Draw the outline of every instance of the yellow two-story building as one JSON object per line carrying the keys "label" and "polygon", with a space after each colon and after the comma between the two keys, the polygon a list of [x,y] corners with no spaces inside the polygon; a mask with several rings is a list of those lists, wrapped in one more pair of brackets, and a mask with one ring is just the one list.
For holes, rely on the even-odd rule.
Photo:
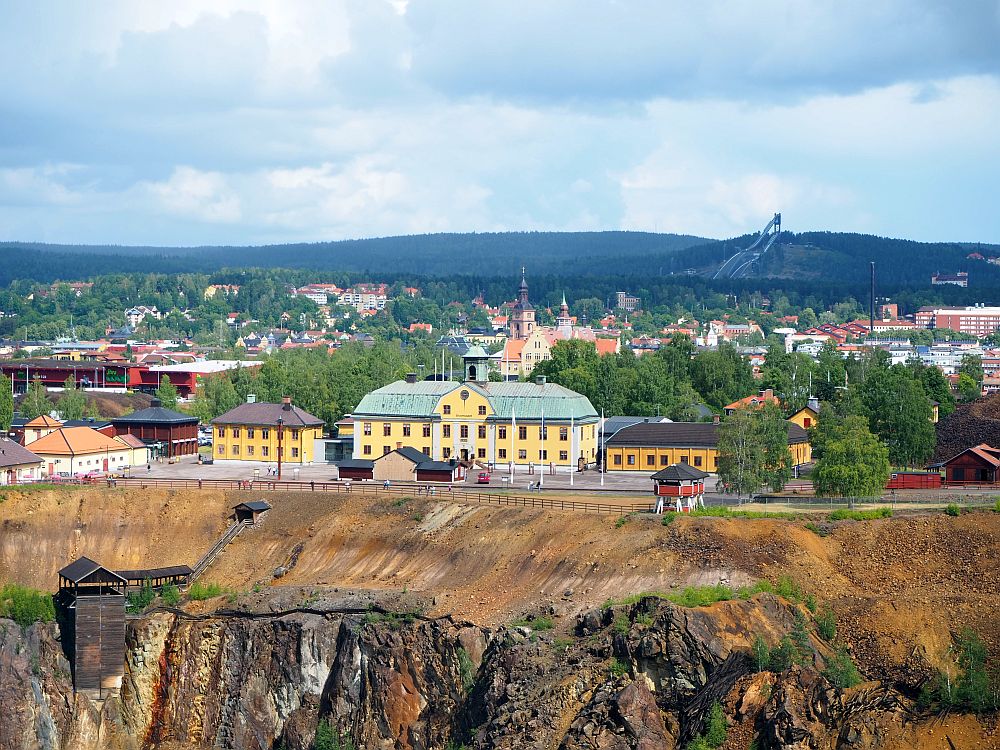
{"label": "yellow two-story building", "polygon": [[297,464],[312,464],[315,457],[314,448],[316,439],[322,438],[324,424],[322,420],[293,405],[288,397],[281,404],[253,402],[242,404],[212,420],[213,432],[213,455],[215,460],[232,460],[270,462],[277,462],[280,454],[282,463]]}
{"label": "yellow two-story building", "polygon": [[547,383],[543,377],[532,383],[487,381],[489,355],[479,347],[473,347],[465,356],[465,382],[417,380],[413,374],[366,395],[352,414],[353,459],[372,460],[403,446],[415,448],[434,460],[455,459],[497,465],[548,465],[565,470],[596,462],[598,415],[586,397],[557,384]]}

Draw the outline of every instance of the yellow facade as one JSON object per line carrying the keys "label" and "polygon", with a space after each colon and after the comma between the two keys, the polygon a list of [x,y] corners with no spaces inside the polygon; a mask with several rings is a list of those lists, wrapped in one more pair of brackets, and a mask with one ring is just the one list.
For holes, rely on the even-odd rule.
{"label": "yellow facade", "polygon": [[[278,428],[273,425],[257,425],[214,423],[213,458],[221,460],[235,460],[269,462],[277,462],[279,453],[279,441]],[[281,444],[282,462],[292,464],[307,464],[313,462],[315,440],[322,437],[322,426],[300,427],[282,426],[281,431]]]}
{"label": "yellow facade", "polygon": [[797,411],[788,418],[788,421],[798,425],[804,429],[810,429],[818,425],[818,413],[808,406]]}
{"label": "yellow facade", "polygon": [[[606,450],[608,471],[641,471],[654,472],[676,463],[686,463],[703,471],[714,473],[718,470],[718,450],[713,447],[653,447],[609,446]],[[808,442],[790,444],[789,448],[792,458],[792,465],[799,465],[811,462],[811,447]]]}

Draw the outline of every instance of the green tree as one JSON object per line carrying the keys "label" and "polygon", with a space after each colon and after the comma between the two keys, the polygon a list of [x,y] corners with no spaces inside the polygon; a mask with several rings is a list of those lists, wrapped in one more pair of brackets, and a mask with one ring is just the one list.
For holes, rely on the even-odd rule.
{"label": "green tree", "polygon": [[21,404],[20,412],[23,417],[28,420],[47,414],[52,411],[53,405],[48,396],[47,390],[41,380],[36,378],[32,382],[29,386]]}
{"label": "green tree", "polygon": [[827,428],[821,456],[817,461],[812,477],[817,495],[854,498],[881,496],[890,473],[889,449],[870,432],[866,420],[859,416],[850,416],[838,423],[833,417],[829,420],[832,424]]}
{"label": "green tree", "polygon": [[946,417],[955,410],[955,398],[949,383],[947,379],[939,368],[935,366],[925,366],[921,365],[916,370],[925,392],[930,399],[939,402],[939,417]]}
{"label": "green tree", "polygon": [[958,377],[957,388],[961,402],[968,403],[974,401],[982,396],[981,388],[976,382],[971,375],[965,372],[961,372]]}
{"label": "green tree", "polygon": [[12,381],[0,372],[0,431],[6,433],[10,428],[13,418],[13,408],[14,404],[12,390],[13,388]]}
{"label": "green tree", "polygon": [[788,446],[788,425],[779,408],[771,403],[757,408],[742,408],[737,410],[720,425],[718,443],[719,457],[718,476],[726,492],[734,493],[739,497],[756,493],[766,485],[778,492],[791,475],[791,456]]}
{"label": "green tree", "polygon": [[87,400],[82,390],[77,388],[73,376],[69,376],[64,383],[64,390],[58,401],[58,409],[61,415],[64,420],[78,420],[84,417],[87,404]]}
{"label": "green tree", "polygon": [[869,370],[866,377],[857,390],[857,399],[861,412],[867,417],[870,431],[889,447],[889,460],[896,466],[919,466],[933,453],[936,442],[935,428],[931,420],[931,405],[922,385],[904,365],[896,365],[891,367],[875,364]]}
{"label": "green tree", "polygon": [[960,374],[967,374],[977,385],[981,389],[984,377],[984,373],[981,356],[972,354],[965,354],[962,358],[960,365],[957,371]]}
{"label": "green tree", "polygon": [[691,382],[694,388],[710,406],[720,410],[726,405],[753,392],[755,388],[755,383],[750,366],[740,355],[732,345],[724,343],[719,346],[717,350],[700,353],[691,360],[690,369]]}
{"label": "green tree", "polygon": [[164,408],[176,410],[178,398],[178,393],[176,388],[172,383],[167,375],[163,374],[161,378],[159,386],[154,393],[155,397],[160,400],[161,404]]}

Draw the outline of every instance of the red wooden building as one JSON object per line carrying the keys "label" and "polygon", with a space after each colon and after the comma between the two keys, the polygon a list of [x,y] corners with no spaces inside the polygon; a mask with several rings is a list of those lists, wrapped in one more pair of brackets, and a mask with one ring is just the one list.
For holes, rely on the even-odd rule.
{"label": "red wooden building", "polygon": [[73,361],[50,359],[31,359],[27,360],[12,360],[0,362],[0,371],[13,380],[15,393],[24,393],[31,382],[37,379],[49,388],[62,388],[68,378],[72,378],[78,387],[90,390],[104,389],[121,391],[128,390],[152,392],[159,386],[161,378],[165,373],[181,397],[187,397],[194,393],[197,383],[196,372],[181,371],[171,372],[152,371],[148,366],[129,363],[111,363],[95,361]]}
{"label": "red wooden building", "polygon": [[704,494],[704,479],[710,475],[685,463],[677,463],[669,466],[653,474],[651,478],[655,483],[654,493],[658,496],[687,498]]}
{"label": "red wooden building", "polygon": [[945,481],[950,484],[1000,484],[1000,450],[985,444],[981,444],[967,449],[944,463],[945,469]]}
{"label": "red wooden building", "polygon": [[888,482],[885,489],[932,489],[941,487],[941,476],[940,472],[899,471],[892,473]]}
{"label": "red wooden building", "polygon": [[153,399],[150,407],[111,420],[117,434],[131,434],[158,451],[158,456],[169,458],[177,456],[192,455],[198,452],[197,438],[198,418],[162,407],[159,399]]}

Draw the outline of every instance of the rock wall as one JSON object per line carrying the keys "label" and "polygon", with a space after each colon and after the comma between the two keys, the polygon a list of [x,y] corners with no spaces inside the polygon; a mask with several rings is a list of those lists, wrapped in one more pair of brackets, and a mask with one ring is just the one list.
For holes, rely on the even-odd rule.
{"label": "rock wall", "polygon": [[35,625],[25,631],[10,621],[0,621],[0,750],[130,750],[216,747],[246,750],[307,750],[321,720],[365,750],[440,750],[464,747],[479,750],[643,750],[683,747],[699,732],[714,701],[722,704],[731,728],[726,750],[756,746],[762,750],[818,748],[911,748],[996,746],[996,737],[970,716],[931,721],[919,715],[906,697],[876,679],[846,692],[833,687],[820,673],[830,647],[812,637],[810,658],[780,674],[757,672],[749,648],[756,635],[774,644],[805,611],[770,594],[691,610],[656,599],[590,612],[555,632],[550,617],[492,631],[448,618],[429,619],[388,613],[352,614],[306,610],[282,613],[218,613],[197,618],[163,611],[129,622],[126,673],[121,695],[98,704],[73,695],[68,663],[62,655],[56,625]]}

